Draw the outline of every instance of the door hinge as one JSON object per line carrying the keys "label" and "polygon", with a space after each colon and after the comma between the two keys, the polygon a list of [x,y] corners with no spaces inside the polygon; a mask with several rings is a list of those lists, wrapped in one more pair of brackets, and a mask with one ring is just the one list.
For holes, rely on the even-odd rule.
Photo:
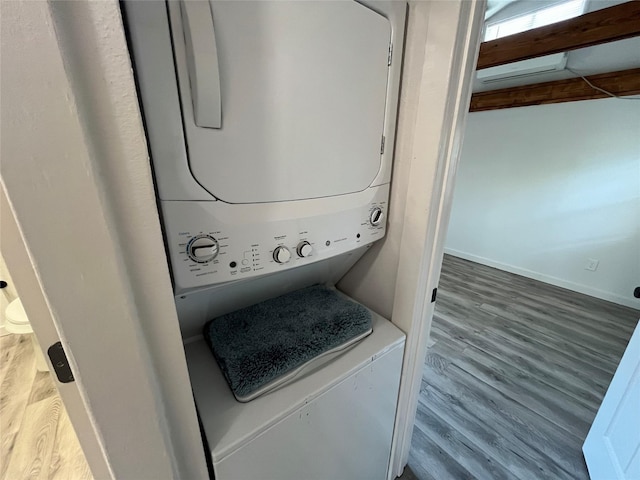
{"label": "door hinge", "polygon": [[61,342],[57,342],[49,347],[47,351],[58,380],[62,383],[69,383],[74,381],[74,377],[69,364]]}
{"label": "door hinge", "polygon": [[381,143],[380,154],[384,154],[385,146],[385,137],[383,134],[381,141]]}
{"label": "door hinge", "polygon": [[436,301],[437,293],[437,288],[434,288],[432,292],[431,301],[431,303],[434,303]]}
{"label": "door hinge", "polygon": [[389,44],[388,53],[388,66],[391,66],[392,62],[393,47],[392,43]]}

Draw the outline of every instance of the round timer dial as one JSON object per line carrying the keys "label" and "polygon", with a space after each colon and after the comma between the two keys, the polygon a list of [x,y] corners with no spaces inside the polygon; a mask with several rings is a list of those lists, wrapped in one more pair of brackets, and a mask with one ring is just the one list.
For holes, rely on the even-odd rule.
{"label": "round timer dial", "polygon": [[312,245],[307,241],[301,241],[303,242],[299,243],[296,250],[299,257],[303,258],[307,257],[312,253],[313,249]]}
{"label": "round timer dial", "polygon": [[206,263],[214,259],[218,255],[219,249],[218,241],[213,237],[209,235],[200,235],[191,239],[187,246],[187,255],[194,261],[200,263]]}
{"label": "round timer dial", "polygon": [[274,249],[273,253],[273,257],[276,262],[282,264],[286,263],[290,260],[291,256],[291,253],[287,247],[283,246],[279,246]]}
{"label": "round timer dial", "polygon": [[384,214],[383,210],[379,207],[375,207],[371,212],[370,217],[370,224],[373,226],[378,226],[383,223],[384,218]]}

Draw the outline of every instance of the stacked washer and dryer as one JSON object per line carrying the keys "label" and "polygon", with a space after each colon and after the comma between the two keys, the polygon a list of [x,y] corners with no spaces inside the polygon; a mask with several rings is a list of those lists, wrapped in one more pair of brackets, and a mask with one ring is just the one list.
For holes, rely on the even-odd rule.
{"label": "stacked washer and dryer", "polygon": [[212,470],[216,479],[387,478],[405,337],[391,322],[370,311],[372,333],[347,349],[335,351],[307,363],[286,381],[249,402],[239,402],[231,391],[217,361],[201,334],[208,321],[316,284],[333,286],[385,232],[388,204],[406,10],[406,3],[398,1],[152,1],[124,1],[124,11],[151,155],[178,313],[195,401]]}

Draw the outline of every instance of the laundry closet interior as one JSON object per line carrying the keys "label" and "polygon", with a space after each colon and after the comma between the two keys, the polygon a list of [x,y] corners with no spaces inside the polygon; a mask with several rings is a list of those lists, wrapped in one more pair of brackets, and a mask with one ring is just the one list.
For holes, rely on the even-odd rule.
{"label": "laundry closet interior", "polygon": [[149,146],[180,328],[210,472],[217,479],[250,478],[388,478],[405,337],[389,320],[342,293],[340,281],[367,251],[386,234],[407,6],[405,2],[308,1],[185,1],[176,2],[125,1],[123,11]]}

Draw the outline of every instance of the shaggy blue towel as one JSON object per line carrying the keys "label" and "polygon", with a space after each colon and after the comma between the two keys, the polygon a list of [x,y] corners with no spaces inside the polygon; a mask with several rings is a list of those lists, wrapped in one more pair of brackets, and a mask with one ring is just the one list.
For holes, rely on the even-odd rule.
{"label": "shaggy blue towel", "polygon": [[205,324],[203,333],[236,399],[246,401],[252,399],[252,393],[324,353],[339,348],[359,336],[365,336],[372,330],[371,313],[366,308],[340,295],[334,290],[324,286],[316,285],[275,298],[214,319]]}

